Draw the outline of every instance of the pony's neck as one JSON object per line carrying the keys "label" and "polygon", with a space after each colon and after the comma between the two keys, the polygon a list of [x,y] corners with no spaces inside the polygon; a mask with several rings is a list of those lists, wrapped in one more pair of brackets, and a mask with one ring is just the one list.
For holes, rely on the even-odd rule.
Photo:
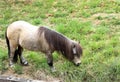
{"label": "pony's neck", "polygon": [[71,43],[69,39],[65,37],[65,39],[62,43],[62,40],[60,43],[62,44],[59,46],[62,46],[59,51],[63,54],[61,55],[64,55],[65,57],[69,56],[67,55],[70,54]]}

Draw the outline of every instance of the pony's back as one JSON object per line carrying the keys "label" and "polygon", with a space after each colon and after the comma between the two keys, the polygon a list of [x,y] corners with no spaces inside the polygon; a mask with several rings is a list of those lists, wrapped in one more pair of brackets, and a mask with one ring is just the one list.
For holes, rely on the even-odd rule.
{"label": "pony's back", "polygon": [[13,31],[20,30],[18,31],[23,30],[29,30],[27,29],[31,30],[34,30],[33,26],[34,27],[36,28],[38,26],[35,26],[27,22],[23,21],[17,21],[15,22],[14,22],[8,26],[7,30],[10,31],[10,30]]}

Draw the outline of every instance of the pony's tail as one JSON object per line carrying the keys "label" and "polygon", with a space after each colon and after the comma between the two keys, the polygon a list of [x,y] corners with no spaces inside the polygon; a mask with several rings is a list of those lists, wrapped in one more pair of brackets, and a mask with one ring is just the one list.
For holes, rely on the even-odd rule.
{"label": "pony's tail", "polygon": [[10,46],[9,41],[7,35],[7,31],[6,29],[5,36],[8,49],[8,55],[10,58]]}

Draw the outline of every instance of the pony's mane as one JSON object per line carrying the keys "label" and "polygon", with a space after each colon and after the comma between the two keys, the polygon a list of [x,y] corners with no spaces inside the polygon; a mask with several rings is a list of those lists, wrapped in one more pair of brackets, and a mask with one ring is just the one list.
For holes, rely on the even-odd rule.
{"label": "pony's mane", "polygon": [[66,57],[70,59],[71,59],[71,55],[67,55],[71,52],[71,45],[69,44],[70,42],[68,39],[68,38],[61,34],[55,31],[49,29],[45,27],[40,27],[39,29],[40,31],[45,33],[45,38],[48,43],[50,47],[59,52],[60,52]]}

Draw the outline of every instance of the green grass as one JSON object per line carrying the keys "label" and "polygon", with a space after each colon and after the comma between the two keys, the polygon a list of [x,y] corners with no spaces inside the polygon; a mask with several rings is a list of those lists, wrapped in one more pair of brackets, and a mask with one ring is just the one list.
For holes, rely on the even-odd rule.
{"label": "green grass", "polygon": [[3,52],[5,51],[1,49],[1,46],[0,48],[0,74],[4,73],[8,68],[6,67],[6,63],[7,57],[6,52]]}
{"label": "green grass", "polygon": [[23,69],[21,65],[16,64],[13,68],[14,72],[17,74],[23,74]]}
{"label": "green grass", "polygon": [[[38,26],[41,25],[49,26],[50,28],[59,32],[70,38],[79,42],[83,48],[82,64],[78,67],[76,67],[62,56],[56,52],[53,54],[54,58],[54,67],[55,65],[57,71],[55,73],[51,73],[45,57],[44,54],[40,53],[32,52],[27,52],[25,49],[25,56],[28,61],[29,62],[31,71],[27,70],[29,71],[29,75],[34,77],[34,74],[39,70],[45,73],[45,74],[53,77],[62,79],[65,82],[119,82],[120,80],[120,1],[118,0],[57,0],[59,1],[51,0],[33,0],[29,2],[27,2],[24,0],[0,0],[0,39],[5,40],[4,35],[4,33],[8,25],[13,22],[17,20],[24,20]],[[1,48],[6,44],[1,44],[1,40],[0,43],[0,68],[1,74],[2,74],[9,69],[6,65],[8,64],[7,49],[8,48]],[[18,63],[13,70],[14,70],[15,73],[20,74],[24,74],[24,67],[22,66]],[[100,14],[98,16],[94,16],[98,14]]]}

